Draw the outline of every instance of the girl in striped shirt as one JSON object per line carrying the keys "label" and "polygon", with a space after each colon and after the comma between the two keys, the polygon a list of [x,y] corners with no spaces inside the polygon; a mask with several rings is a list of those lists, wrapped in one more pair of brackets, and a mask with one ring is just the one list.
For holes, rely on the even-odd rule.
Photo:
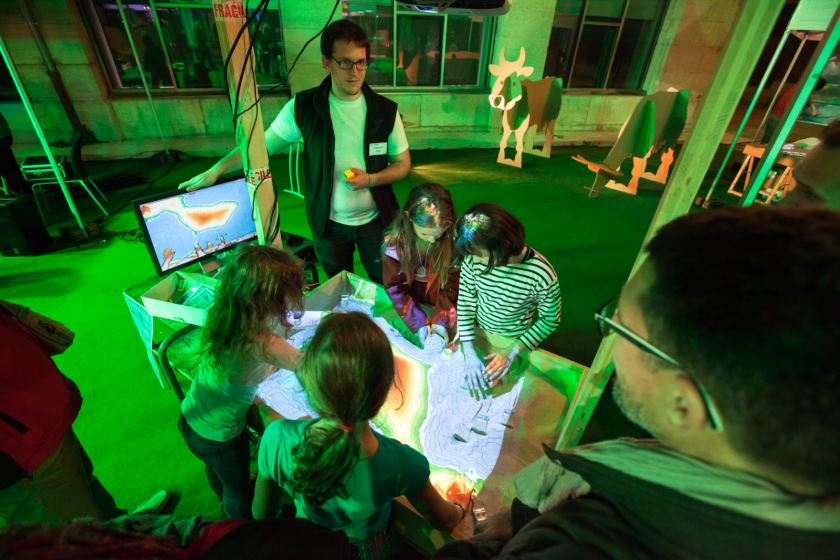
{"label": "girl in striped shirt", "polygon": [[[467,365],[467,385],[473,390],[477,391],[490,385],[507,373],[514,359],[524,350],[532,350],[560,325],[560,290],[554,269],[543,256],[525,244],[525,229],[516,218],[502,207],[491,203],[479,203],[470,208],[457,223],[456,248],[463,259],[457,307],[459,332]],[[476,323],[486,331],[514,339],[512,344],[486,357],[486,367],[479,358],[473,345]],[[539,308],[539,319],[532,323],[534,310]]]}

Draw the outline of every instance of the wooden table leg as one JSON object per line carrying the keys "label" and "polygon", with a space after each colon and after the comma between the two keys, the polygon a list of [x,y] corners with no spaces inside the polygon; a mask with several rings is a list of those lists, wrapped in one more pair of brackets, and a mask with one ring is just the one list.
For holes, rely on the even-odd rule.
{"label": "wooden table leg", "polygon": [[750,180],[753,168],[754,157],[750,157],[749,165],[747,170],[745,186],[744,190],[745,192],[750,183]]}
{"label": "wooden table leg", "polygon": [[746,155],[744,161],[737,174],[730,186],[728,193],[734,194],[737,196],[742,196],[742,193],[734,190],[737,183],[746,166],[751,162],[753,156]]}
{"label": "wooden table leg", "polygon": [[[770,177],[765,183],[759,193],[760,194],[768,198],[764,202],[756,200],[756,202],[766,205],[770,205],[774,198],[776,193],[791,169],[786,167],[782,174],[777,177]],[[768,194],[767,190],[772,181],[773,187]]]}
{"label": "wooden table leg", "polygon": [[782,188],[782,194],[779,200],[783,200],[787,195],[793,187],[794,180],[792,174],[792,168],[787,167],[783,175],[784,181]]}

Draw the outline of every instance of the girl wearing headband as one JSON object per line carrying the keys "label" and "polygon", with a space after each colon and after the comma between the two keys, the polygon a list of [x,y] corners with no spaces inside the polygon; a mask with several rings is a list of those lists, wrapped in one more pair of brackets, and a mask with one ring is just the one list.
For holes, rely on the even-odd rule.
{"label": "girl wearing headband", "polygon": [[[428,325],[445,337],[445,329],[454,329],[457,321],[456,304],[458,296],[459,272],[456,266],[456,253],[454,243],[454,228],[457,217],[450,193],[439,184],[425,183],[413,188],[404,207],[386,233],[383,251],[383,283],[397,311],[411,331],[416,333]],[[428,319],[420,304],[433,307],[432,318]]]}
{"label": "girl wearing headband", "polygon": [[257,520],[276,515],[282,488],[294,498],[298,516],[335,530],[343,530],[358,549],[361,558],[382,558],[388,549],[390,503],[393,498],[405,495],[435,528],[451,532],[466,515],[465,506],[444,500],[429,481],[430,469],[428,459],[408,446],[373,431],[369,423],[378,413],[392,388],[395,372],[394,356],[387,338],[380,328],[363,313],[332,313],[323,318],[307,349],[298,375],[312,406],[320,418],[312,420],[277,420],[266,429],[259,452],[259,468],[252,513]]}

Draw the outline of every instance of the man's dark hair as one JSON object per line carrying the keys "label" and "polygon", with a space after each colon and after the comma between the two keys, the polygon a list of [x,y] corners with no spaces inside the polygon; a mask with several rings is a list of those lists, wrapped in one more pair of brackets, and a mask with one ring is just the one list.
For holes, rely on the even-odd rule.
{"label": "man's dark hair", "polygon": [[359,25],[352,21],[344,19],[340,19],[330,24],[325,30],[321,37],[321,51],[323,56],[331,57],[334,51],[334,44],[336,40],[343,40],[354,44],[358,48],[365,48],[366,60],[370,60],[370,43],[366,33]]}
{"label": "man's dark hair", "polygon": [[821,77],[819,77],[813,89],[814,91],[818,91],[822,89],[826,86],[826,82],[825,78]]}
{"label": "man's dark hair", "polygon": [[525,229],[516,217],[500,206],[492,203],[478,203],[470,208],[457,222],[455,247],[462,259],[468,255],[473,255],[486,250],[489,254],[489,261],[484,274],[489,273],[494,267],[506,264],[512,256],[519,255],[525,246]]}
{"label": "man's dark hair", "polygon": [[840,376],[836,347],[840,338],[840,214],[828,210],[789,208],[757,209],[728,208],[706,213],[693,213],[665,225],[646,247],[655,280],[639,300],[652,342],[674,358],[704,385],[722,416],[724,433],[733,448],[759,463],[774,466],[818,484],[828,492],[840,491]]}

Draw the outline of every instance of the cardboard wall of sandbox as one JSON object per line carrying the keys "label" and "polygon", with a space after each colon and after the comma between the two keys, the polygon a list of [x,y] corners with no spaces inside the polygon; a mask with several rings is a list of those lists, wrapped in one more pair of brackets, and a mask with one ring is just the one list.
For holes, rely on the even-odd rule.
{"label": "cardboard wall of sandbox", "polygon": [[[424,449],[417,434],[428,413],[443,414],[446,418],[436,420],[440,426],[474,419],[475,410],[488,410],[487,402],[502,402],[514,390],[519,391],[512,405],[513,412],[502,430],[501,449],[490,474],[483,479],[470,472],[460,472],[448,464],[432,464],[431,480],[444,498],[476,488],[475,508],[483,508],[488,516],[509,508],[514,496],[513,477],[521,469],[543,456],[542,444],[554,447],[571,400],[589,368],[540,349],[521,355],[504,378],[486,396],[472,397],[466,392],[454,396],[470,410],[460,410],[440,404],[436,407],[429,404],[429,367],[411,358],[394,346],[396,373],[394,388],[374,423],[384,435],[400,440],[423,453]],[[306,311],[331,311],[341,305],[343,295],[372,304],[374,316],[382,318],[407,341],[422,348],[420,338],[410,331],[397,313],[383,287],[353,274],[343,272],[306,295],[305,303]],[[449,535],[432,529],[404,497],[395,501],[395,520],[398,531],[419,548],[429,553],[456,538],[464,538],[472,534],[473,520],[469,517]],[[154,350],[166,336],[189,325],[169,318],[153,317],[142,303],[152,287],[162,282],[156,278],[125,291],[125,296],[132,313],[148,318],[148,326],[135,318],[144,341],[148,341],[150,360],[156,369]],[[171,346],[168,355],[174,370],[192,378],[195,366],[195,345],[200,331],[194,331]],[[477,328],[476,350],[481,358],[511,343],[511,339],[491,334]],[[451,426],[440,430],[439,436],[446,445],[452,445]],[[452,379],[451,393],[462,391],[460,379]],[[441,397],[450,400],[441,402],[454,402],[452,394]],[[471,438],[482,437],[471,432]],[[159,375],[162,385],[167,381]]]}
{"label": "cardboard wall of sandbox", "polygon": [[[497,384],[488,398],[499,400],[516,387],[519,391],[509,426],[505,429],[499,456],[489,477],[475,481],[454,469],[432,464],[432,482],[444,497],[464,491],[474,482],[476,491],[475,507],[484,509],[489,516],[509,508],[514,496],[513,476],[523,468],[544,455],[541,444],[554,448],[569,404],[588,368],[551,353],[538,349],[526,353],[514,363],[510,373]],[[395,348],[397,371],[394,390],[374,423],[384,434],[401,440],[415,432],[422,420],[416,415],[427,413],[431,407],[414,401],[429,398],[427,371]],[[397,313],[383,287],[352,274],[342,273],[308,295],[306,299],[307,310],[330,310],[340,305],[342,294],[373,303],[375,316],[383,318],[405,338],[420,346],[419,339],[409,331]],[[416,511],[404,497],[395,500],[395,519],[397,530],[425,552],[430,553],[456,538],[464,538],[472,534],[473,522],[469,518],[448,535],[433,529]],[[476,347],[480,358],[510,344],[513,340],[477,329]],[[438,413],[457,416],[457,411],[438,409]],[[406,443],[417,448],[417,438],[411,437]],[[452,433],[439,433],[440,438],[452,438]],[[467,421],[474,414],[471,409],[465,412]],[[475,408],[479,409],[481,400],[475,399]],[[455,383],[456,391],[461,384]]]}

